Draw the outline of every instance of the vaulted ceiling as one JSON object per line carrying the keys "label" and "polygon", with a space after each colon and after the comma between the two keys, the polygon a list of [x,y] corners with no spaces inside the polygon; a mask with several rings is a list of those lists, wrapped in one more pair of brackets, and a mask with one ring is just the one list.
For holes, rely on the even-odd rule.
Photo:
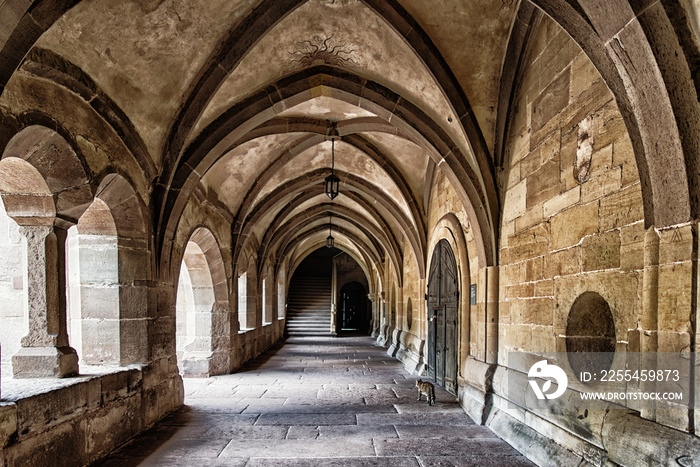
{"label": "vaulted ceiling", "polygon": [[[495,175],[504,118],[503,71],[513,34],[534,6],[514,0],[212,0],[195,2],[190,0],[38,1],[31,8],[16,0],[0,5],[10,35],[1,38],[0,84],[3,89],[21,89],[26,76],[56,82],[89,103],[118,134],[145,175],[145,182],[137,190],[148,195],[153,214],[157,254],[166,259],[183,212],[194,191],[205,191],[233,220],[234,262],[247,242],[255,238],[261,253],[280,260],[280,255],[297,255],[324,241],[331,218],[336,227],[340,246],[369,261],[392,261],[400,273],[403,257],[410,249],[422,277],[426,254],[429,193],[438,170],[453,184],[470,220],[481,264],[494,264],[498,226],[499,204]],[[335,171],[341,178],[341,195],[332,202],[324,197],[322,183],[331,168],[331,144],[327,135],[332,124],[343,138],[335,144]],[[548,14],[571,10],[572,17],[583,17],[582,11],[558,1],[537,0]],[[22,109],[12,100],[17,94],[3,92],[0,105]],[[601,71],[616,93],[617,74]],[[586,26],[571,22],[573,32]],[[44,102],[50,107],[51,93],[47,91]],[[592,53],[595,64],[606,62]],[[510,68],[505,81],[514,79]]]}
{"label": "vaulted ceiling", "polygon": [[[234,218],[234,262],[248,239],[257,238],[262,254],[277,256],[323,243],[331,218],[340,246],[369,262],[391,261],[400,272],[405,248],[411,248],[422,276],[425,253],[429,194],[438,165],[463,189],[461,194],[481,228],[491,230],[497,208],[490,158],[494,144],[500,72],[517,3],[492,0],[453,2],[414,0],[399,2],[347,0],[223,1],[98,1],[79,2],[64,13],[36,42],[23,67],[25,72],[53,66],[72,76],[84,75],[117,111],[141,157],[141,164],[152,168],[156,236],[172,239],[184,207],[195,189],[204,190]],[[335,173],[341,177],[341,195],[332,202],[323,194],[322,181],[331,168],[331,143],[326,136],[332,124],[342,136],[335,144]]]}

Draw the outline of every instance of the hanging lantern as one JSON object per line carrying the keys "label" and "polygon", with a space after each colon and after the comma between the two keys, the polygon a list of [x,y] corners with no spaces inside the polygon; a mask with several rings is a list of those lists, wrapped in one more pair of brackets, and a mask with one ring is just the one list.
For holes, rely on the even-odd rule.
{"label": "hanging lantern", "polygon": [[331,174],[325,178],[325,192],[328,197],[332,200],[339,195],[339,189],[340,179],[334,175],[334,146],[335,140],[340,138],[339,134],[335,126],[331,126],[327,138],[331,140],[332,146],[332,155]]}
{"label": "hanging lantern", "polygon": [[340,179],[332,173],[327,177],[325,179],[325,192],[328,197],[332,200],[339,195],[339,187]]}
{"label": "hanging lantern", "polygon": [[334,238],[332,235],[332,214],[329,223],[329,235],[326,240],[326,245],[329,249],[334,247]]}

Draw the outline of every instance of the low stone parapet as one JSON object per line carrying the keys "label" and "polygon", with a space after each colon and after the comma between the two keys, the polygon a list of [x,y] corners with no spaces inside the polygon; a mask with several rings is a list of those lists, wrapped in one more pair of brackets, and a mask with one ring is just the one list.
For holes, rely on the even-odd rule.
{"label": "low stone parapet", "polygon": [[148,427],[156,421],[182,405],[183,401],[182,381],[178,373],[171,373],[164,377],[158,377],[155,385],[148,383],[147,373],[160,372],[152,365],[127,368],[100,369],[100,374],[60,379],[11,380],[3,382],[3,399],[0,403],[0,465],[39,465],[66,466],[85,465],[95,461]]}

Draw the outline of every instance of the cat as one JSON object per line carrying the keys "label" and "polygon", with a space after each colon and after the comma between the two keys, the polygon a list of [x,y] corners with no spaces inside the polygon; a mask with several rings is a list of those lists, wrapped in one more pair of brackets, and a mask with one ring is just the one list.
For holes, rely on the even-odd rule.
{"label": "cat", "polygon": [[425,394],[428,403],[432,406],[435,402],[435,392],[433,384],[429,382],[418,379],[415,384],[418,389],[418,393],[419,395],[417,400],[420,401],[423,394]]}

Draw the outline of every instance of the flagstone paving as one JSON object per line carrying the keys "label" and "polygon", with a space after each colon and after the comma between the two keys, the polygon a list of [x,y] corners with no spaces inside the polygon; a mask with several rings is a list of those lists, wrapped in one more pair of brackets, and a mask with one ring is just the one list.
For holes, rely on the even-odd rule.
{"label": "flagstone paving", "polygon": [[351,466],[423,467],[434,466],[530,466],[534,465],[485,427],[477,425],[464,413],[453,395],[436,387],[436,405],[430,406],[424,401],[418,402],[414,376],[405,371],[399,361],[390,357],[368,337],[328,338],[294,337],[259,357],[234,374],[202,379],[185,378],[185,406],[99,463],[101,467],[124,466],[237,466],[255,467],[276,466],[312,467]]}

